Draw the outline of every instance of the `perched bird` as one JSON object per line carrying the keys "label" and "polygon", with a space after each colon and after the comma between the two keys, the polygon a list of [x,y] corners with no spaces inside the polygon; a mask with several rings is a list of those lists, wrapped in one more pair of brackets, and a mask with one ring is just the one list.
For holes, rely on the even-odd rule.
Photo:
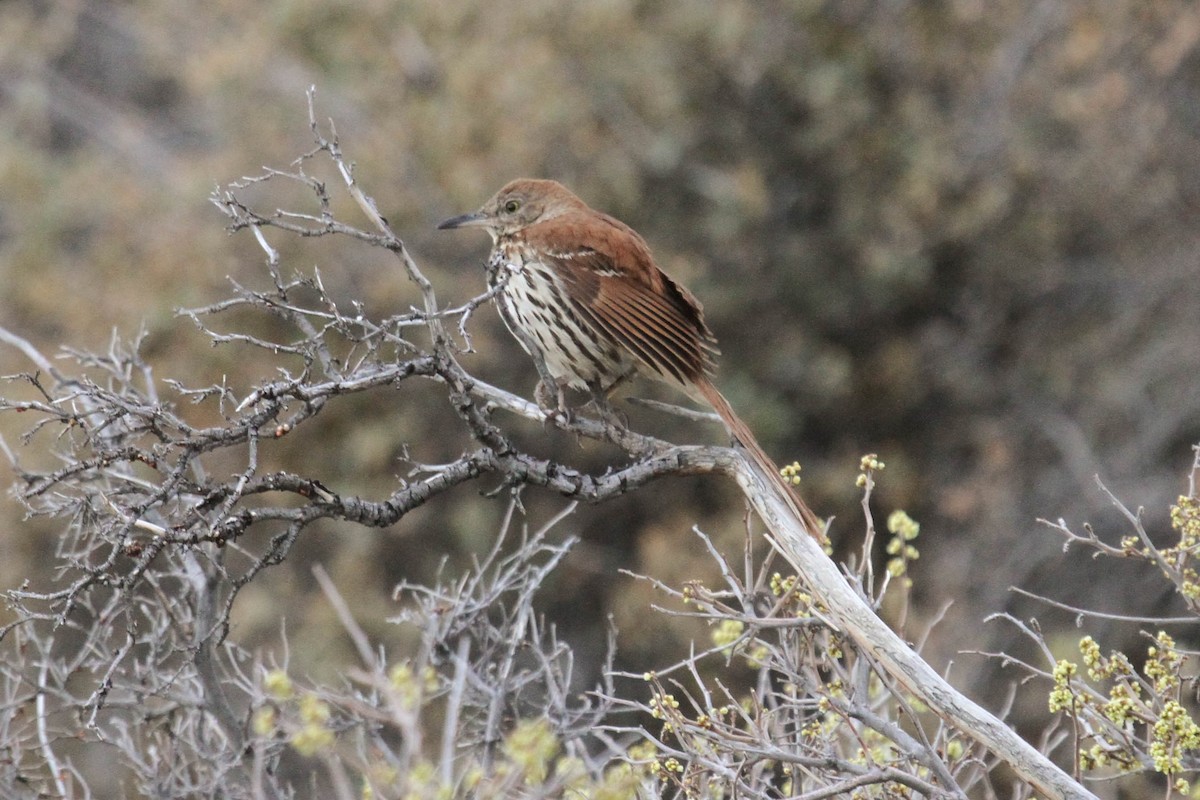
{"label": "perched bird", "polygon": [[603,402],[619,384],[638,373],[672,384],[692,395],[704,398],[722,419],[730,435],[783,492],[809,533],[821,539],[823,528],[815,513],[800,499],[711,380],[715,371],[716,341],[703,318],[701,302],[657,266],[644,239],[624,222],[592,209],[561,184],[551,180],[517,179],[506,185],[478,211],[445,220],[438,229],[481,227],[489,231],[494,244],[487,264],[488,286],[499,287],[495,299],[506,326],[535,362],[540,379],[535,395],[542,408],[565,411],[563,388],[584,389]]}

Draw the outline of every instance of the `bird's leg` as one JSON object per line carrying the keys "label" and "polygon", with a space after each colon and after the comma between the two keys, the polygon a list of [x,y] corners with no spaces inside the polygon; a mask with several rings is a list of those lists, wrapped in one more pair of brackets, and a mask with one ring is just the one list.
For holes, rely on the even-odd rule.
{"label": "bird's leg", "polygon": [[546,415],[547,421],[560,417],[563,421],[570,421],[571,415],[566,403],[563,383],[547,376],[543,376],[539,381],[534,390],[534,397],[539,407]]}
{"label": "bird's leg", "polygon": [[613,406],[611,399],[617,387],[626,380],[627,376],[621,378],[606,388],[595,385],[590,386],[591,398],[590,404],[594,407],[601,420],[615,428],[619,433],[628,430],[628,418],[623,412]]}
{"label": "bird's leg", "polygon": [[547,423],[557,417],[569,422],[570,413],[566,405],[564,391],[565,380],[558,380],[551,374],[541,349],[535,340],[521,326],[509,325],[510,329],[531,356],[539,376],[539,381],[534,390],[534,398],[540,408],[546,415]]}

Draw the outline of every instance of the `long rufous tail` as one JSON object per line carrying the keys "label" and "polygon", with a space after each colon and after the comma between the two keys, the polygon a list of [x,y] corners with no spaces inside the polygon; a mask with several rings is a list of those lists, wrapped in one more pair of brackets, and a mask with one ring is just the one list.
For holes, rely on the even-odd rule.
{"label": "long rufous tail", "polygon": [[721,418],[732,438],[749,453],[756,464],[780,490],[782,495],[811,535],[819,541],[824,541],[824,526],[817,516],[807,505],[781,473],[774,461],[765,453],[748,427],[735,412],[727,400],[708,379],[703,377],[695,382],[696,387]]}

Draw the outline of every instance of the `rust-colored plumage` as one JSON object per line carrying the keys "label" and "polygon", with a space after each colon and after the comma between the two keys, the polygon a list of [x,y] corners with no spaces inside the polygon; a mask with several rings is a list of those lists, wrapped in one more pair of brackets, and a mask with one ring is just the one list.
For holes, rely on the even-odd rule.
{"label": "rust-colored plumage", "polygon": [[657,266],[644,239],[629,226],[588,206],[558,182],[519,178],[503,188],[477,212],[446,220],[438,228],[484,227],[492,236],[494,246],[487,264],[489,285],[503,285],[496,302],[508,328],[534,360],[541,378],[537,394],[539,404],[564,408],[563,388],[586,390],[603,399],[630,376],[640,373],[675,385],[708,401],[724,422],[731,436],[750,453],[757,465],[778,484],[811,534],[820,537],[822,528],[816,516],[792,490],[746,426],[712,383],[718,349],[696,298]]}

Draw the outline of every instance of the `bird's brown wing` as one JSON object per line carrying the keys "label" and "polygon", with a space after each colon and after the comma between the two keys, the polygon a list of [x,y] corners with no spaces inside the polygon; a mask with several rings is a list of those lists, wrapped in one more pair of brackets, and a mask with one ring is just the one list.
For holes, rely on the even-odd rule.
{"label": "bird's brown wing", "polygon": [[573,235],[570,247],[543,247],[542,252],[563,282],[581,317],[628,349],[645,367],[685,388],[690,388],[700,377],[713,374],[715,367],[713,359],[718,352],[715,340],[704,321],[700,304],[686,289],[675,282],[655,265],[640,237],[627,229],[614,232],[633,235],[605,236],[601,227],[597,235]]}

